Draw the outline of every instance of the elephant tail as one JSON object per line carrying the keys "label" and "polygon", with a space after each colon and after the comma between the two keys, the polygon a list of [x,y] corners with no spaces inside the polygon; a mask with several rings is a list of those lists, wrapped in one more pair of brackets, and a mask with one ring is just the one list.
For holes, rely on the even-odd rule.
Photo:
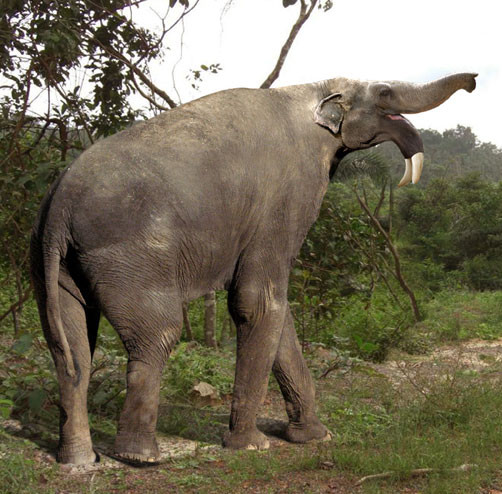
{"label": "elephant tail", "polygon": [[73,359],[63,326],[59,301],[59,286],[58,282],[61,256],[59,249],[55,248],[44,251],[44,268],[46,296],[46,310],[51,337],[61,352],[68,377],[75,377],[75,368]]}

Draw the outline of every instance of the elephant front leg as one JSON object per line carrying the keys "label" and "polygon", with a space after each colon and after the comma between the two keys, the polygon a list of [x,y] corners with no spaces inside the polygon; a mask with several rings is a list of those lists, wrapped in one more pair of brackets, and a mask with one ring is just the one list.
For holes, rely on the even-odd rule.
{"label": "elephant front leg", "polygon": [[273,372],[278,382],[286,404],[286,409],[289,419],[289,423],[285,433],[285,438],[291,442],[303,443],[313,440],[331,440],[331,433],[320,421],[315,412],[315,389],[313,381],[302,354],[301,349],[296,333],[291,313],[288,309],[275,360],[273,366]]}
{"label": "elephant front leg", "polygon": [[223,439],[223,446],[234,449],[265,449],[269,448],[269,442],[265,435],[258,430],[256,426],[257,413],[264,400],[267,390],[269,376],[277,349],[284,318],[286,303],[271,299],[264,290],[241,290],[236,294],[229,293],[229,307],[237,327],[237,355],[235,381],[229,428]]}

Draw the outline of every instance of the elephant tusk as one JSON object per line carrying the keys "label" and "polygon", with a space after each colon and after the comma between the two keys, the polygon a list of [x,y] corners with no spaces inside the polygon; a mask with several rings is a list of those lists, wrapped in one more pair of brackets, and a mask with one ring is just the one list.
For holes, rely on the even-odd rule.
{"label": "elephant tusk", "polygon": [[406,167],[405,172],[400,182],[399,181],[398,187],[401,187],[406,185],[411,181],[412,173],[412,160],[410,159],[405,159],[405,163]]}
{"label": "elephant tusk", "polygon": [[412,164],[412,183],[415,184],[420,180],[421,175],[423,167],[424,157],[424,153],[420,152],[412,156],[411,160]]}

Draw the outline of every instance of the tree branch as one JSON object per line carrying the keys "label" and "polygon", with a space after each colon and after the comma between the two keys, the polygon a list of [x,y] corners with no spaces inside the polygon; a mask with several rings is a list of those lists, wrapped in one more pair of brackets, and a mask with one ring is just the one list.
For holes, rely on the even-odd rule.
{"label": "tree branch", "polygon": [[295,39],[304,24],[310,16],[318,1],[319,0],[310,0],[310,6],[308,7],[305,0],[301,0],[301,5],[299,17],[293,26],[288,37],[281,50],[279,57],[273,70],[259,88],[270,88],[271,86],[279,76],[281,70],[285,62],[286,58]]}
{"label": "tree branch", "polygon": [[[371,263],[376,272],[382,280],[387,287],[389,292],[396,302],[399,307],[403,309],[398,297],[394,292],[387,278],[384,274],[378,263],[377,259],[372,255],[371,250],[367,250],[357,239],[350,231],[346,232],[349,239],[349,246],[351,242],[355,244],[356,249],[354,246],[350,246],[356,253],[358,248],[362,252],[363,252]],[[384,258],[381,259],[384,261],[384,266],[395,278],[395,274],[389,267]]]}
{"label": "tree branch", "polygon": [[183,319],[183,323],[186,333],[187,338],[189,341],[193,341],[194,339],[190,321],[188,311],[188,305],[187,303],[183,303],[182,308]]}
{"label": "tree branch", "polygon": [[132,62],[125,57],[120,53],[113,48],[109,46],[105,46],[95,38],[92,41],[96,43],[101,49],[117,60],[118,60],[125,64],[151,91],[161,97],[168,105],[171,109],[179,105],[164,91],[156,86],[152,81],[150,81],[143,71],[137,67],[137,65]]}
{"label": "tree branch", "polygon": [[8,316],[9,314],[14,312],[26,302],[31,294],[32,290],[32,286],[30,285],[29,287],[21,297],[21,298],[9,307],[0,317],[0,322]]}
{"label": "tree branch", "polygon": [[138,83],[136,79],[133,71],[131,69],[130,73],[133,84],[142,97],[144,98],[154,106],[154,107],[163,111],[164,111],[171,109],[167,107],[160,104],[153,98],[146,94]]}
{"label": "tree branch", "polygon": [[385,191],[387,184],[387,179],[385,179],[383,184],[381,188],[379,199],[376,207],[373,213],[375,217],[378,217],[381,208],[385,199]]}
{"label": "tree branch", "polygon": [[421,318],[415,296],[413,292],[406,282],[402,275],[399,255],[392,241],[387,233],[378,220],[373,214],[366,203],[361,198],[358,193],[356,188],[354,186],[354,191],[360,205],[366,213],[375,227],[384,238],[389,249],[394,259],[395,273],[397,279],[402,288],[409,297],[415,321],[418,322]]}

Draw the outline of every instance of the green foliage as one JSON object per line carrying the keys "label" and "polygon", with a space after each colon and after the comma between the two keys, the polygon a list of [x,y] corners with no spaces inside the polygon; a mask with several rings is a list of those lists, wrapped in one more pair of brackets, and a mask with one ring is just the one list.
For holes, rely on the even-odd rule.
{"label": "green foliage", "polygon": [[203,74],[218,74],[222,69],[219,63],[213,63],[209,65],[201,64],[199,69],[190,69],[189,73],[186,78],[191,81],[191,85],[193,89],[199,90],[199,85],[203,79]]}
{"label": "green foliage", "polygon": [[329,188],[322,206],[318,220],[311,229],[302,247],[297,263],[292,272],[290,280],[290,302],[300,335],[316,341],[325,341],[325,334],[332,331],[334,315],[346,305],[349,295],[359,293],[363,298],[371,297],[373,265],[367,256],[378,256],[384,254],[385,248],[381,238],[368,223],[352,200],[352,194],[346,185],[335,183]]}
{"label": "green foliage", "polygon": [[81,96],[81,88],[77,86],[64,98],[59,110],[59,117],[66,127],[81,127],[83,122],[77,122],[82,111],[90,117],[89,128],[98,135],[106,135],[132,121],[136,115],[128,102],[127,97],[134,87],[127,60],[134,56],[138,69],[143,70],[148,62],[159,56],[159,39],[152,31],[138,27],[128,17],[123,9],[124,2],[116,0],[104,3],[76,0],[60,3],[31,0],[27,2],[13,2],[2,8],[3,27],[2,32],[3,49],[0,55],[0,70],[13,83],[8,99],[22,104],[29,93],[31,84],[43,89],[50,87],[62,94],[60,86],[66,83],[76,68],[82,67],[91,71],[92,97]]}
{"label": "green foliage", "polygon": [[9,453],[6,458],[2,458],[2,468],[0,468],[0,482],[2,486],[9,486],[9,493],[13,494],[24,493],[33,493],[38,492],[37,485],[38,476],[35,463],[32,459],[27,459],[23,453],[11,454]]}
{"label": "green foliage", "polygon": [[417,189],[406,191],[399,197],[398,207],[401,235],[407,244],[405,250],[407,256],[417,262],[433,263],[448,272],[455,271],[461,272],[463,280],[473,289],[498,289],[502,287],[502,183],[483,182],[478,174],[469,174],[452,182],[440,179],[431,181],[425,189]]}
{"label": "green foliage", "polygon": [[492,258],[489,253],[483,254],[476,254],[473,258],[464,260],[462,264],[462,270],[468,283],[472,288],[477,290],[490,289],[499,289],[502,285],[502,257],[498,251]]}
{"label": "green foliage", "polygon": [[[425,155],[424,167],[419,187],[426,185],[433,179],[440,178],[451,180],[473,172],[479,173],[483,180],[492,181],[499,181],[502,164],[502,150],[491,143],[483,143],[479,141],[470,128],[459,125],[454,129],[448,129],[442,133],[431,129],[421,129],[419,132],[424,143]],[[402,176],[404,167],[403,158],[401,154],[393,143],[385,143],[377,147],[379,153],[388,160],[391,167],[394,183],[398,182]]]}
{"label": "green foliage", "polygon": [[351,180],[358,180],[363,176],[371,178],[372,183],[380,186],[389,181],[390,165],[390,161],[378,150],[368,150],[354,152],[344,158],[338,166],[334,179],[338,182],[346,183]]}
{"label": "green foliage", "polygon": [[263,451],[265,452],[248,455],[238,452],[233,458],[229,458],[228,463],[229,468],[240,475],[243,479],[258,479],[271,480],[279,473],[284,466],[277,455],[272,451]]}
{"label": "green foliage", "polygon": [[[90,2],[86,0],[72,0],[65,2],[48,2],[40,0],[2,2],[0,9],[0,71],[4,81],[0,93],[0,230],[2,234],[0,249],[0,271],[8,268],[11,285],[17,290],[12,302],[24,299],[29,290],[28,261],[29,234],[43,195],[58,173],[87,146],[97,138],[117,132],[144,114],[142,110],[133,107],[129,97],[139,84],[149,84],[148,63],[162,55],[162,35],[141,27],[135,22],[123,1]],[[49,101],[47,112],[43,114],[32,104],[39,98]],[[188,0],[173,0],[170,4],[180,6],[181,15],[185,15],[189,5]],[[152,86],[164,96],[170,106],[175,106],[168,96]]]}
{"label": "green foliage", "polygon": [[365,359],[380,361],[385,359],[391,347],[413,346],[409,339],[409,329],[413,323],[411,313],[407,308],[407,301],[403,296],[397,300],[390,296],[387,290],[382,286],[373,291],[369,299],[356,295],[351,297],[333,320],[333,330],[336,335],[335,344],[339,337],[344,338],[342,348],[349,349],[352,353]]}
{"label": "green foliage", "polygon": [[51,358],[44,340],[40,334],[29,334],[25,333],[10,345],[5,345],[2,340],[0,344],[0,360],[2,367],[0,383],[0,407],[1,413],[6,419],[11,413],[17,416],[22,416],[28,419],[47,415],[49,405],[57,402],[58,390],[56,378]]}
{"label": "green foliage", "polygon": [[[227,295],[226,291],[216,291],[216,332],[215,336],[220,346],[225,346],[228,342],[231,332],[235,333],[230,318],[227,307]],[[200,342],[204,341],[204,312],[205,310],[203,297],[189,303],[189,309],[190,321],[193,334],[195,340]],[[186,337],[186,332],[182,333],[182,341],[188,341]]]}
{"label": "green foliage", "polygon": [[324,412],[326,415],[330,430],[334,430],[336,439],[339,443],[346,444],[364,444],[368,435],[375,436],[388,430],[392,420],[390,415],[386,410],[379,406],[369,405],[348,402],[340,403],[336,398],[330,398],[323,405]]}
{"label": "green foliage", "polygon": [[13,400],[2,398],[4,399],[0,399],[0,417],[6,419],[10,416],[12,408],[14,404]]}
{"label": "green foliage", "polygon": [[207,382],[217,389],[221,394],[227,394],[232,391],[234,372],[234,352],[210,349],[202,346],[195,342],[183,342],[176,346],[169,359],[163,381],[163,391],[169,396],[175,396],[179,399],[186,400],[195,384],[201,381]]}
{"label": "green foliage", "polygon": [[[332,0],[321,0],[318,5],[318,8],[324,10],[325,12],[331,9],[333,5],[333,4]],[[283,6],[283,7],[287,8],[288,7],[296,4],[298,0],[282,0]],[[315,1],[317,0],[312,0]]]}
{"label": "green foliage", "polygon": [[102,418],[115,419],[118,415],[122,407],[125,398],[126,388],[126,371],[127,359],[125,351],[115,332],[103,317],[100,323],[100,333],[98,338],[97,347],[93,360],[93,370],[88,393],[88,403],[89,413],[95,416]]}
{"label": "green foliage", "polygon": [[[26,290],[29,283],[27,269],[29,237],[29,233],[42,197],[46,190],[49,183],[53,181],[63,163],[59,162],[57,151],[49,145],[39,146],[28,153],[34,144],[36,137],[34,133],[27,133],[17,144],[21,150],[23,160],[17,159],[18,155],[12,155],[12,136],[5,131],[9,121],[0,121],[0,162],[4,164],[3,171],[0,175],[0,229],[2,233],[0,248],[0,269],[12,277],[12,284],[16,286],[16,292],[10,302],[19,299]],[[12,114],[8,112],[7,119]]]}
{"label": "green foliage", "polygon": [[51,494],[55,490],[47,484],[54,478],[55,470],[54,465],[50,466],[42,465],[36,459],[37,448],[35,444],[29,440],[13,437],[3,429],[0,424],[0,492],[8,494]]}

